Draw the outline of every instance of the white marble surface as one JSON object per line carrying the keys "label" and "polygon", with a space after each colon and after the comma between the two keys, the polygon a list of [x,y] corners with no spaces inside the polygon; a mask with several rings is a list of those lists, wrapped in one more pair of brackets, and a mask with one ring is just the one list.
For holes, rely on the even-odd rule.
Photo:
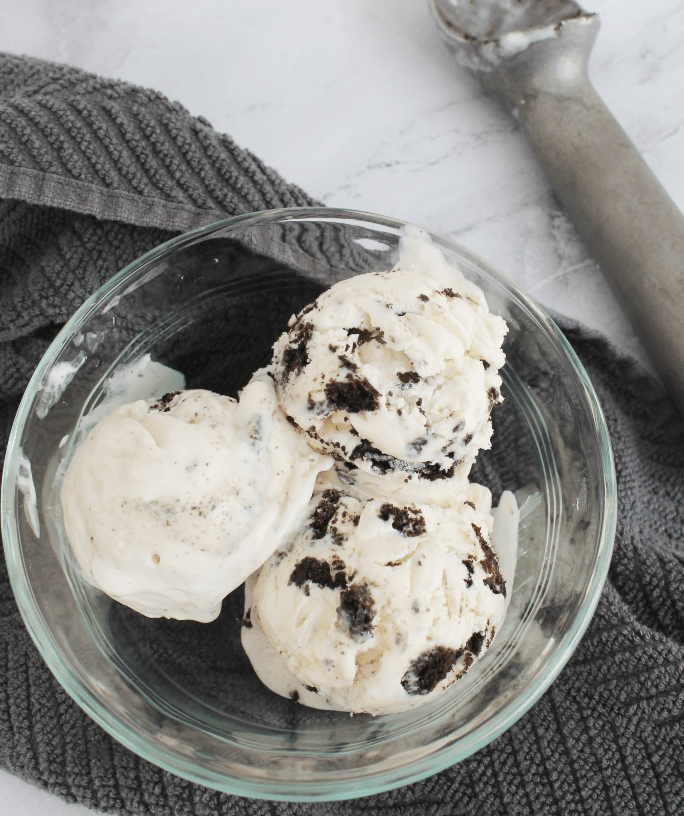
{"label": "white marble surface", "polygon": [[[0,50],[69,63],[93,72],[156,88],[204,117],[324,203],[396,216],[448,235],[493,261],[541,302],[603,330],[621,345],[641,355],[640,346],[597,268],[554,199],[515,123],[484,95],[477,81],[456,66],[441,43],[423,0],[287,0],[99,0],[0,0]],[[603,12],[603,27],[590,65],[595,86],[680,207],[684,208],[684,0],[594,0],[587,9]],[[0,811],[17,816],[40,814],[76,816],[85,809],[64,803],[0,772]]]}

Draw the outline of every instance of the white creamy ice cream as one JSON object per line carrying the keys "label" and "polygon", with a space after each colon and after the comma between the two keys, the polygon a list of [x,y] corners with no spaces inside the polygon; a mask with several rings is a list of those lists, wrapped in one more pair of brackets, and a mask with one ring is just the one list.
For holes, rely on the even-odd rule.
{"label": "white creamy ice cream", "polygon": [[139,400],[120,407],[96,425],[76,452],[63,481],[62,498],[65,526],[71,549],[87,580],[115,599],[148,616],[211,621],[219,614],[222,599],[262,564],[305,515],[318,471],[330,467],[331,460],[312,450],[279,410],[271,377],[259,371],[240,395],[240,401],[201,390],[170,393],[158,400]]}
{"label": "white creamy ice cream", "polygon": [[243,644],[258,675],[273,691],[286,692],[309,706],[375,714],[398,712],[426,702],[458,679],[487,648],[504,614],[506,587],[490,542],[492,525],[491,496],[486,488],[471,484],[465,502],[454,508],[415,504],[401,505],[377,499],[359,500],[336,490],[328,490],[313,499],[308,517],[297,531],[247,583]]}
{"label": "white creamy ice cream", "polygon": [[392,270],[357,276],[336,284],[290,321],[290,328],[274,345],[274,371],[281,407],[309,437],[311,446],[368,472],[381,474],[401,470],[432,479],[459,474],[465,477],[479,449],[489,447],[491,434],[490,409],[501,401],[499,369],[506,361],[501,347],[507,328],[503,319],[490,313],[482,291],[451,264],[425,234],[407,234],[402,238],[400,259]]}

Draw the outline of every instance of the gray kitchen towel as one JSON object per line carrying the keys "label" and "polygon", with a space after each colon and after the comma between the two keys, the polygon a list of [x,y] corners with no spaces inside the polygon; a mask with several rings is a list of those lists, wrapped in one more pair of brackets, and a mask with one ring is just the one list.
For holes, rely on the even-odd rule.
{"label": "gray kitchen towel", "polygon": [[[251,800],[207,790],[159,769],[123,748],[86,716],[56,682],[34,646],[17,610],[4,563],[0,561],[0,766],[68,800],[121,816],[222,816],[226,814],[362,814],[390,816],[466,814],[470,816],[683,814],[684,802],[684,424],[657,382],[634,361],[617,351],[606,339],[566,320],[561,324],[587,370],[604,408],[614,448],[618,481],[619,516],[615,552],[608,580],[591,625],[564,671],[537,704],[509,730],[474,756],[426,780],[376,796],[328,804],[294,804]],[[37,60],[0,55],[0,448],[4,451],[13,416],[32,371],[65,320],[94,289],[132,260],[178,232],[234,214],[268,208],[311,204],[311,200],[230,140],[157,93]]]}

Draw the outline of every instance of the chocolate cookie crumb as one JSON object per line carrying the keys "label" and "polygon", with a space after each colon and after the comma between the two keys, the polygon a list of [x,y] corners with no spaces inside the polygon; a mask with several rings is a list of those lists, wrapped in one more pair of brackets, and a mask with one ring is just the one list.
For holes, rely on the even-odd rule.
{"label": "chocolate cookie crumb", "polygon": [[295,324],[289,344],[285,349],[282,356],[282,364],[283,372],[281,378],[282,383],[287,383],[293,374],[298,375],[306,365],[310,362],[307,351],[308,343],[313,334],[314,328],[313,324],[309,323]]}
{"label": "chocolate cookie crumb", "polygon": [[348,589],[344,589],[340,596],[340,604],[337,610],[337,614],[344,622],[348,629],[350,636],[357,640],[363,640],[372,633],[374,627],[373,622],[375,604],[367,584],[352,584]]}
{"label": "chocolate cookie crumb", "polygon": [[428,296],[424,294],[420,294],[418,297],[421,301],[426,302],[428,302],[430,298]]}
{"label": "chocolate cookie crumb", "polygon": [[346,588],[347,584],[347,578],[343,569],[334,573],[329,563],[310,556],[306,556],[296,564],[288,581],[288,585],[293,583],[300,588],[305,584],[310,583],[329,589]]}
{"label": "chocolate cookie crumb", "polygon": [[316,440],[320,441],[320,437],[316,430],[316,429],[315,425],[311,425],[305,432],[307,435]]}
{"label": "chocolate cookie crumb", "polygon": [[313,514],[309,525],[313,530],[313,537],[317,540],[322,538],[328,533],[328,527],[336,512],[342,495],[340,491],[332,489],[328,489],[321,494],[321,498]]}
{"label": "chocolate cookie crumb", "polygon": [[345,570],[346,565],[339,556],[333,556],[332,561],[332,567],[334,571],[341,571]]}
{"label": "chocolate cookie crumb", "polygon": [[462,298],[461,294],[456,293],[455,294],[451,288],[446,288],[440,292],[442,294],[450,298]]}
{"label": "chocolate cookie crumb", "polygon": [[442,646],[438,646],[424,652],[410,664],[408,671],[402,677],[401,684],[409,695],[426,695],[435,689],[439,683],[445,679],[463,654],[463,650],[458,650]]}
{"label": "chocolate cookie crumb", "polygon": [[342,355],[338,355],[338,359],[343,367],[348,369],[351,371],[357,371],[358,367],[356,363]]}
{"label": "chocolate cookie crumb", "polygon": [[455,469],[456,463],[446,470],[442,470],[437,463],[422,463],[416,468],[416,472],[423,478],[429,481],[434,481],[440,479],[448,479],[453,476]]}
{"label": "chocolate cookie crumb", "polygon": [[306,690],[310,691],[310,692],[318,694],[318,688],[312,685],[305,685]]}
{"label": "chocolate cookie crumb", "polygon": [[166,392],[155,404],[151,405],[149,410],[156,410],[162,412],[170,412],[170,404],[176,396],[180,394],[182,391]]}
{"label": "chocolate cookie crumb", "polygon": [[484,537],[481,532],[481,528],[473,523],[471,525],[483,550],[484,556],[480,561],[480,565],[487,576],[483,582],[495,594],[502,594],[505,599],[506,596],[506,588],[505,581],[499,570],[498,560],[494,552]]}
{"label": "chocolate cookie crumb", "polygon": [[329,531],[331,535],[332,543],[337,546],[341,546],[347,539],[347,537],[344,533],[340,533],[337,527],[333,527],[331,526]]}
{"label": "chocolate cookie crumb", "polygon": [[328,382],[325,387],[325,395],[331,407],[336,410],[345,410],[351,413],[357,413],[365,411],[374,411],[378,409],[380,393],[375,388],[366,378],[348,380],[347,382],[333,381]]}
{"label": "chocolate cookie crumb", "polygon": [[485,634],[478,632],[474,632],[466,643],[465,648],[466,650],[476,656],[480,654],[485,638]]}
{"label": "chocolate cookie crumb", "polygon": [[464,583],[466,588],[470,588],[473,584],[473,580],[472,577],[474,573],[474,566],[473,562],[469,559],[461,561],[468,571],[468,576]]}
{"label": "chocolate cookie crumb", "polygon": [[420,437],[407,444],[407,448],[413,450],[416,454],[420,454],[423,448],[427,444],[428,440],[427,437]]}
{"label": "chocolate cookie crumb", "polygon": [[416,371],[409,371],[407,372],[397,372],[397,378],[404,384],[408,384],[410,383],[415,384],[420,382],[421,378]]}
{"label": "chocolate cookie crumb", "polygon": [[479,543],[484,547],[487,546],[487,541],[483,536],[481,532],[481,527],[480,527],[473,523],[470,524],[475,533]]}
{"label": "chocolate cookie crumb", "polygon": [[502,594],[505,599],[506,595],[506,588],[505,581],[497,569],[495,574],[488,577],[483,581],[484,585],[491,589],[494,594]]}
{"label": "chocolate cookie crumb", "polygon": [[299,698],[299,694],[297,690],[293,690],[290,694],[290,699],[294,702],[298,702]]}
{"label": "chocolate cookie crumb", "polygon": [[315,309],[318,305],[316,299],[314,301],[304,306],[297,315],[295,323],[300,322],[303,317]]}
{"label": "chocolate cookie crumb", "polygon": [[476,508],[475,504],[471,501],[466,501],[465,504],[469,506],[474,510],[476,509]]}
{"label": "chocolate cookie crumb", "polygon": [[245,613],[241,625],[246,628],[252,628],[253,625],[251,621],[251,609],[248,609]]}
{"label": "chocolate cookie crumb", "polygon": [[370,440],[362,439],[351,452],[347,466],[352,468],[354,460],[362,459],[370,462],[374,471],[383,474],[393,471],[401,470],[407,473],[414,473],[429,481],[452,478],[457,462],[446,470],[442,470],[439,464],[430,462],[412,463],[397,459],[388,454],[384,454],[371,444]]}
{"label": "chocolate cookie crumb", "polygon": [[490,387],[487,392],[487,396],[492,404],[498,404],[500,401],[500,393],[498,389],[494,387]]}
{"label": "chocolate cookie crumb", "polygon": [[385,502],[380,508],[379,517],[384,521],[388,521],[392,515],[392,527],[406,537],[413,537],[421,535],[426,532],[425,517],[414,507],[404,507],[400,508]]}
{"label": "chocolate cookie crumb", "polygon": [[347,336],[357,335],[357,342],[359,346],[373,340],[385,346],[386,342],[384,339],[384,331],[377,328],[366,329],[360,328],[347,329]]}
{"label": "chocolate cookie crumb", "polygon": [[170,403],[175,397],[181,393],[179,389],[178,391],[168,392],[163,395],[159,400],[159,405],[166,405]]}
{"label": "chocolate cookie crumb", "polygon": [[362,439],[359,443],[353,450],[350,456],[350,460],[366,459],[372,463],[373,468],[384,474],[393,469],[392,462],[396,461],[390,456],[383,454],[368,441],[370,440]]}

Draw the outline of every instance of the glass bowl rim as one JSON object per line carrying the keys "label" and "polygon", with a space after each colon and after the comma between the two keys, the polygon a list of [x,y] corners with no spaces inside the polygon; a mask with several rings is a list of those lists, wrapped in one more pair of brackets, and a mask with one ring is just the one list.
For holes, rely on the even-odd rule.
{"label": "glass bowl rim", "polygon": [[93,720],[120,743],[144,759],[189,781],[234,795],[291,802],[333,801],[372,795],[419,781],[467,758],[500,735],[525,714],[554,681],[571,656],[592,619],[608,574],[617,522],[617,493],[615,468],[609,434],[599,400],[579,358],[553,319],[507,275],[470,249],[429,229],[424,231],[455,250],[504,286],[524,304],[568,361],[594,424],[594,443],[600,458],[602,496],[596,560],[582,605],[571,626],[537,676],[489,719],[459,740],[421,758],[410,767],[399,766],[362,778],[363,790],[349,791],[349,780],[329,780],[323,793],[296,791],[296,781],[290,790],[268,790],[268,779],[252,782],[204,770],[158,743],[140,738],[73,674],[62,657],[41,614],[32,591],[20,543],[15,514],[16,485],[14,477],[20,453],[19,441],[37,390],[69,338],[88,315],[121,282],[161,256],[201,236],[246,222],[283,221],[365,221],[399,229],[409,223],[400,219],[347,208],[299,207],[265,210],[226,218],[178,235],[137,258],[101,286],[81,304],[48,347],[25,390],[9,435],[2,477],[2,534],[10,581],[23,620],[39,652],[62,687]]}

